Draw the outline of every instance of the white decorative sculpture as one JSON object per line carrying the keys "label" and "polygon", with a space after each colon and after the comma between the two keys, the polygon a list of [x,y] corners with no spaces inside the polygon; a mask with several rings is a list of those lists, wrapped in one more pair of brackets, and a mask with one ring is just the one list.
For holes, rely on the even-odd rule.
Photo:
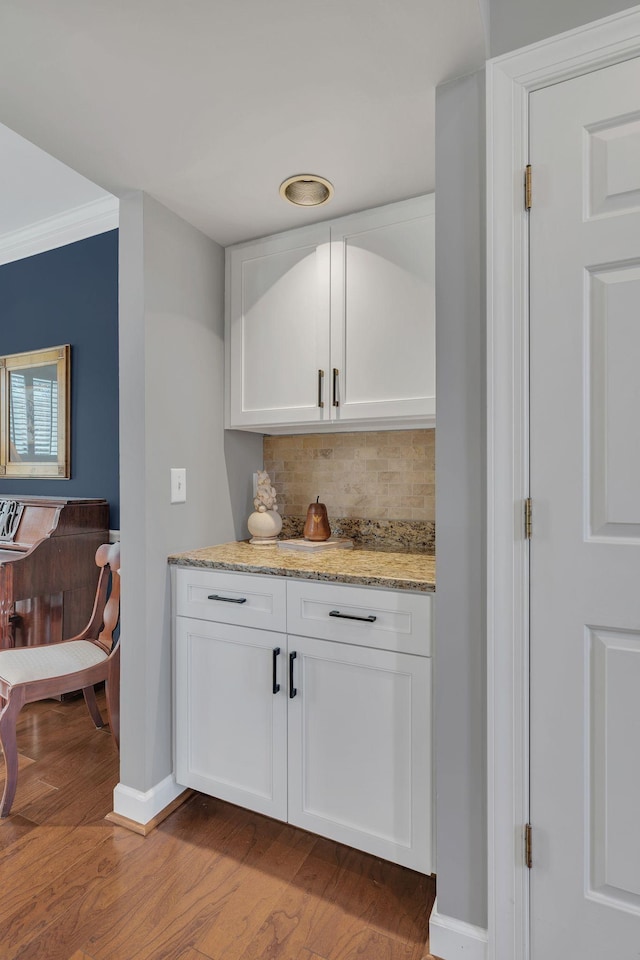
{"label": "white decorative sculpture", "polygon": [[267,471],[258,471],[257,478],[257,490],[254,502],[255,512],[250,515],[247,522],[248,529],[252,536],[249,543],[259,545],[275,544],[282,527],[282,520],[278,512],[276,489],[272,485]]}

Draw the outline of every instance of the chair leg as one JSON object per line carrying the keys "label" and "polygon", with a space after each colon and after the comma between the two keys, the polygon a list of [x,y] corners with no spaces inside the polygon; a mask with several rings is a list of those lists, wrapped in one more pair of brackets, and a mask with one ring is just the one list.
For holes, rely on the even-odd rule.
{"label": "chair leg", "polygon": [[96,728],[101,728],[105,725],[98,706],[94,686],[84,687],[82,691],[87,708]]}
{"label": "chair leg", "polygon": [[110,668],[106,679],[105,686],[108,716],[111,733],[117,748],[119,750],[120,738],[120,657],[118,648],[110,663]]}
{"label": "chair leg", "polygon": [[6,776],[4,790],[0,804],[0,817],[5,818],[9,815],[16,791],[18,776],[18,757],[16,731],[17,718],[24,702],[23,698],[19,696],[13,697],[9,695],[0,714],[0,741],[5,758]]}

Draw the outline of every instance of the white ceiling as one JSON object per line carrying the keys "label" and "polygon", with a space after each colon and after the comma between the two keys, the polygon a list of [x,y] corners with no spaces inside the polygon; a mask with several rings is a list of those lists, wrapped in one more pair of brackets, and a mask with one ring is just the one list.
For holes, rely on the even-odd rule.
{"label": "white ceiling", "polygon": [[[66,165],[117,197],[133,189],[143,190],[223,245],[434,190],[434,89],[437,84],[475,69],[484,62],[485,46],[479,0],[90,0],[0,0],[0,122],[32,143],[27,145],[0,128],[0,159],[5,190],[0,191],[0,234],[54,214],[56,205],[78,206],[88,200],[75,200]],[[317,173],[333,181],[336,195],[329,205],[312,210],[288,206],[278,195],[279,182],[294,173]],[[43,171],[33,143],[61,161]],[[77,197],[90,199],[91,185],[79,177]]]}

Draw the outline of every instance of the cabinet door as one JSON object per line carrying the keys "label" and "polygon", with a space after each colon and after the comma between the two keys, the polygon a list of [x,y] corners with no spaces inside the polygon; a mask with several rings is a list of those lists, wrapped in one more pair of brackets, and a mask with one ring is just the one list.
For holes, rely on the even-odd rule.
{"label": "cabinet door", "polygon": [[329,418],[331,409],[328,396],[329,374],[329,308],[330,262],[329,227],[325,224],[313,226],[227,250],[227,359],[228,405],[227,426],[244,428],[265,425],[317,423]]}
{"label": "cabinet door", "polygon": [[423,872],[431,872],[431,658],[357,647],[346,644],[288,636],[290,656],[295,653],[292,673],[295,696],[289,700],[289,822],[298,826]]}
{"label": "cabinet door", "polygon": [[[286,636],[278,633],[177,616],[175,643],[175,728],[176,778],[179,783],[282,820],[287,818],[286,773]],[[274,671],[279,690],[274,693]],[[273,655],[279,647],[281,655]]]}
{"label": "cabinet door", "polygon": [[332,368],[337,368],[337,407],[331,407],[337,420],[424,419],[435,417],[435,255],[434,196],[430,195],[340,219],[332,223],[331,336]]}

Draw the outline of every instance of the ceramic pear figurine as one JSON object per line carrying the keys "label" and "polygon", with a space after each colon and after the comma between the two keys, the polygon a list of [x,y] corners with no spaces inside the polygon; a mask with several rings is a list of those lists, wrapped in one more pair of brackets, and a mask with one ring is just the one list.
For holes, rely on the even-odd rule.
{"label": "ceramic pear figurine", "polygon": [[319,502],[319,495],[317,501],[309,505],[303,531],[304,538],[311,541],[326,541],[331,536],[331,531],[328,519],[327,510],[325,504]]}

